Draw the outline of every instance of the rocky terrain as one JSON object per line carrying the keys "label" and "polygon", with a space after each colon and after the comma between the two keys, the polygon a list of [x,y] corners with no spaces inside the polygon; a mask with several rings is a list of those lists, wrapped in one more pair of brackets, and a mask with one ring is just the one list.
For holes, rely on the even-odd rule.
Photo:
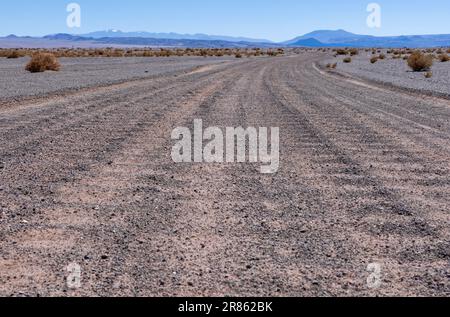
{"label": "rocky terrain", "polygon": [[441,97],[450,98],[450,62],[443,63],[438,60],[434,60],[434,63],[431,69],[432,77],[427,79],[424,72],[413,72],[408,66],[406,61],[402,59],[392,59],[392,56],[387,54],[385,49],[381,52],[388,57],[373,64],[369,61],[373,55],[369,52],[365,52],[361,50],[359,56],[352,56],[352,63],[343,63],[343,57],[329,58],[321,63],[322,66],[328,63],[338,63],[337,68],[337,72],[384,85],[437,96]]}
{"label": "rocky terrain", "polygon": [[[450,295],[450,217],[450,101],[381,87],[342,77],[315,66],[329,56],[321,53],[303,53],[297,56],[252,59],[209,65],[197,61],[187,67],[165,65],[158,75],[131,81],[122,81],[160,67],[142,64],[118,66],[110,77],[100,61],[89,66],[68,65],[66,75],[84,79],[90,88],[65,94],[25,100],[31,80],[22,75],[5,78],[5,63],[1,61],[3,105],[0,111],[0,296],[184,296],[446,296]],[[205,126],[232,127],[247,126],[280,128],[281,164],[279,173],[266,175],[259,173],[259,164],[175,164],[171,158],[171,132],[175,127],[192,125],[193,119],[202,119]],[[34,95],[45,95],[56,87],[69,86],[60,73],[49,73],[45,84],[31,89]],[[67,265],[77,263],[81,269],[81,288],[69,289],[66,282]],[[371,264],[379,265],[380,284],[374,288],[368,282]],[[104,78],[117,78],[122,82],[98,87]],[[11,96],[17,100],[13,104],[4,100]]]}

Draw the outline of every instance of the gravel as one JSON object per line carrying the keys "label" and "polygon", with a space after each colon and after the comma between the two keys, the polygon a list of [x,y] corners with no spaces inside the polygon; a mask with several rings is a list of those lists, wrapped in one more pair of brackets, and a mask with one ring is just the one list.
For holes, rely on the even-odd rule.
{"label": "gravel", "polygon": [[[450,136],[450,109],[448,101],[363,85],[318,70],[314,65],[322,59],[321,55],[307,53],[294,57],[246,59],[218,67],[203,67],[201,71],[98,88],[44,100],[32,100],[0,110],[0,160],[5,167],[0,173],[0,296],[115,296],[247,296],[251,297],[284,296],[445,296],[450,294],[449,276]],[[260,174],[260,164],[175,164],[169,156],[174,143],[170,137],[174,127],[190,127],[197,118],[202,118],[205,127],[280,127],[280,170],[275,174]],[[69,288],[66,279],[71,276],[66,267],[74,263],[80,266],[81,288]],[[374,265],[381,269],[379,288],[372,288],[371,280]]]}
{"label": "gravel", "polygon": [[380,60],[372,65],[369,60],[373,56],[371,53],[363,52],[360,55],[352,57],[352,63],[343,63],[343,56],[326,60],[321,64],[333,63],[338,62],[337,71],[341,72],[364,79],[375,81],[380,83],[434,95],[450,97],[450,62],[445,63],[435,60],[432,68],[433,78],[425,78],[425,72],[412,72],[404,59],[392,59],[392,57],[384,52],[387,56],[385,60]]}
{"label": "gravel", "polygon": [[60,72],[30,73],[24,69],[29,57],[13,59],[0,58],[0,99],[15,99],[25,97],[34,97],[67,90],[73,90],[95,86],[112,84],[131,80],[181,72],[201,66],[222,63],[234,59],[230,57],[218,58],[190,57],[154,58],[60,58],[62,67]]}

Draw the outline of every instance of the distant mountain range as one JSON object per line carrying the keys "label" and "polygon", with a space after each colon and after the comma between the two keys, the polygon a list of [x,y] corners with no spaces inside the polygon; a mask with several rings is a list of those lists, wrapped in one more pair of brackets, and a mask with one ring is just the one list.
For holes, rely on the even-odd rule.
{"label": "distant mountain range", "polygon": [[144,38],[159,39],[182,40],[193,40],[216,41],[241,42],[256,43],[274,43],[268,40],[262,39],[255,39],[243,37],[236,37],[215,35],[199,34],[189,34],[167,33],[152,33],[143,31],[139,32],[123,32],[119,30],[109,30],[105,31],[100,31],[88,33],[80,36],[84,37],[97,39],[104,38]]}
{"label": "distant mountain range", "polygon": [[87,42],[110,46],[126,46],[131,47],[135,46],[156,47],[178,47],[182,48],[186,47],[205,48],[235,48],[258,47],[268,47],[281,46],[278,44],[267,42],[258,42],[256,40],[240,41],[244,38],[232,38],[235,40],[222,40],[217,37],[212,36],[208,39],[182,38],[169,38],[161,37],[157,38],[153,37],[145,37],[143,33],[140,37],[135,36],[131,33],[117,33],[121,35],[116,37],[109,32],[107,33],[111,36],[98,37],[102,35],[107,35],[100,32],[95,32],[96,37],[88,37],[88,35],[80,35],[60,34],[48,35],[43,37],[43,40],[73,42],[75,47],[77,43]]}
{"label": "distant mountain range", "polygon": [[338,30],[334,31],[330,30],[322,30],[312,32],[283,43],[282,44],[289,46],[302,46],[305,41],[313,39],[320,43],[311,42],[310,46],[317,47],[385,47],[407,47],[414,48],[450,46],[450,34],[434,35],[425,35],[397,36],[379,37],[367,35],[360,35],[348,32],[344,30]]}
{"label": "distant mountain range", "polygon": [[175,47],[221,48],[228,47],[233,48],[260,47],[264,48],[273,47],[388,47],[407,47],[412,48],[435,47],[450,47],[450,34],[434,35],[423,35],[376,37],[376,36],[354,34],[343,30],[323,30],[315,31],[282,43],[275,43],[268,40],[214,35],[198,34],[159,33],[139,32],[124,32],[117,30],[108,30],[106,31],[99,31],[81,35],[61,34],[48,35],[40,38],[32,37],[19,37],[15,35],[0,38],[0,47],[89,47],[122,46]]}

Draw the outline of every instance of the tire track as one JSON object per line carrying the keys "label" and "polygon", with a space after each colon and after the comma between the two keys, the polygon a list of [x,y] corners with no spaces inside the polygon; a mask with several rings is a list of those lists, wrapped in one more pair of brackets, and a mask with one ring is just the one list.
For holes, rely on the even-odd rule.
{"label": "tire track", "polygon": [[[347,81],[340,81],[314,69],[321,55],[305,53],[296,57],[249,59],[241,63],[195,70],[180,77],[140,81],[91,91],[86,95],[72,95],[40,104],[9,109],[0,120],[5,136],[1,141],[4,166],[0,171],[0,249],[0,295],[101,296],[346,296],[426,295],[439,296],[449,294],[449,202],[450,186],[448,157],[450,112],[444,101],[366,87]],[[259,164],[174,164],[170,157],[171,146],[170,133],[176,126],[190,126],[196,118],[203,119],[204,127],[281,127],[281,168],[276,175],[259,174]],[[64,267],[73,261],[80,264],[83,271],[83,288],[76,290],[66,289]],[[374,262],[382,264],[382,285],[378,290],[367,287],[367,265]]]}

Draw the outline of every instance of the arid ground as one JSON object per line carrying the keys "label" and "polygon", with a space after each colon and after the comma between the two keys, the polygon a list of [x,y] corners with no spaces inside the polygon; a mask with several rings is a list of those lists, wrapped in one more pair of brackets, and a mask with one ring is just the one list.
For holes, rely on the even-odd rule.
{"label": "arid ground", "polygon": [[[421,95],[340,76],[320,68],[322,53],[311,53],[273,58],[251,58],[176,69],[145,78],[81,88],[63,93],[2,100],[0,111],[0,296],[219,296],[450,296],[450,100]],[[280,127],[281,164],[279,172],[272,175],[260,174],[259,164],[177,164],[171,160],[171,132],[177,126],[191,126],[194,119],[203,119],[205,126],[234,127]],[[69,289],[66,283],[67,266],[76,262],[81,268],[81,288]],[[374,263],[380,266],[381,285],[371,289],[369,266]],[[50,77],[56,73],[28,75]],[[9,78],[10,85],[17,85],[13,78]]]}

